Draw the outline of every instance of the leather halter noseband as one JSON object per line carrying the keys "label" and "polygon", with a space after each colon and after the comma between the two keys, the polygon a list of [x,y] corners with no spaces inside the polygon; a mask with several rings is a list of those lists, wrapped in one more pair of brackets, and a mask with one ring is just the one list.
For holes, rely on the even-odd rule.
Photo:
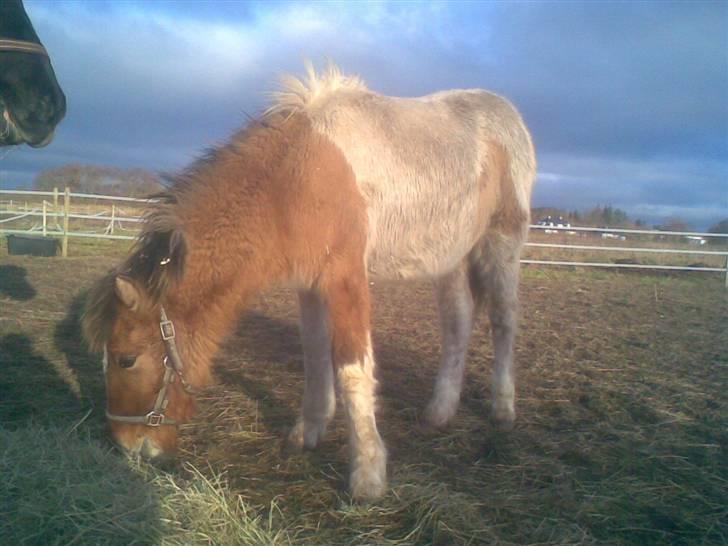
{"label": "leather halter noseband", "polygon": [[26,53],[36,54],[49,57],[48,53],[42,44],[23,40],[5,39],[0,39],[0,51],[8,51]]}
{"label": "leather halter noseband", "polygon": [[131,424],[141,424],[152,427],[163,425],[178,425],[177,421],[166,417],[165,413],[169,401],[167,395],[168,387],[178,377],[185,392],[193,395],[194,389],[183,377],[183,364],[177,348],[175,339],[176,335],[173,323],[169,320],[162,306],[160,314],[160,321],[159,325],[162,339],[165,346],[165,355],[162,362],[164,369],[162,385],[156,396],[153,409],[144,415],[134,416],[125,416],[113,414],[106,408],[106,415],[109,420]]}

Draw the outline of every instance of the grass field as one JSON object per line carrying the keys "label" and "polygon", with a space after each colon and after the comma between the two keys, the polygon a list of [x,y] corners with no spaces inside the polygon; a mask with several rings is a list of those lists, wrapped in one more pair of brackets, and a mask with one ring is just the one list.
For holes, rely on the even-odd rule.
{"label": "grass field", "polygon": [[182,448],[176,464],[160,469],[122,458],[107,442],[103,419],[104,395],[99,358],[86,352],[80,339],[78,318],[84,290],[119,259],[124,245],[85,245],[79,254],[65,260],[8,256],[3,245],[0,253],[0,544],[458,544],[728,544],[728,294],[719,275],[625,273],[525,267],[521,286],[522,318],[516,353],[518,370],[517,425],[509,434],[494,430],[487,418],[491,348],[485,319],[477,323],[461,407],[451,427],[437,434],[421,431],[419,418],[430,393],[437,362],[437,319],[429,283],[374,285],[374,342],[381,384],[379,426],[389,450],[390,491],[384,499],[370,505],[352,504],[345,489],[348,460],[343,416],[337,415],[328,437],[317,452],[286,454],[282,440],[298,412],[303,380],[294,293],[279,289],[260,296],[216,359],[216,382],[200,397],[200,415],[181,429]]}

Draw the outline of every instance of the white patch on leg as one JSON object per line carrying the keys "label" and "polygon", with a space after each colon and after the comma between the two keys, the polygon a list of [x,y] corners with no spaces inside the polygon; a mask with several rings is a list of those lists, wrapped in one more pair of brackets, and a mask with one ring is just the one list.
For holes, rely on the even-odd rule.
{"label": "white patch on leg", "polygon": [[504,428],[511,428],[515,420],[515,406],[514,402],[515,396],[515,389],[513,381],[510,377],[504,377],[500,379],[494,378],[492,417],[495,422],[500,426]]}
{"label": "white patch on leg", "polygon": [[459,403],[462,385],[462,373],[463,363],[461,358],[460,362],[456,362],[448,365],[448,371],[452,373],[440,373],[436,380],[434,394],[425,411],[425,421],[430,425],[434,427],[443,427],[453,418],[457,410]]}
{"label": "white patch on leg", "polygon": [[370,342],[366,354],[363,359],[357,362],[341,365],[338,371],[338,379],[349,422],[351,459],[350,489],[353,497],[359,499],[374,499],[380,497],[385,493],[387,485],[386,470],[386,450],[377,429],[375,417],[375,391],[377,382],[374,376],[374,363]]}

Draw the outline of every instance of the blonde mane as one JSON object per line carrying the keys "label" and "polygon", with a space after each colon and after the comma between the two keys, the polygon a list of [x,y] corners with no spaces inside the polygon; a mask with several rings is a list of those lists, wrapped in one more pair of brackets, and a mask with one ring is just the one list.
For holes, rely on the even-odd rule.
{"label": "blonde mane", "polygon": [[280,77],[280,90],[270,92],[268,96],[272,104],[264,113],[263,118],[278,113],[292,114],[306,111],[322,99],[342,90],[367,91],[367,87],[360,77],[355,75],[349,76],[343,74],[337,65],[331,62],[322,70],[317,73],[311,61],[305,61],[304,65],[306,73],[305,78],[300,78],[287,73]]}

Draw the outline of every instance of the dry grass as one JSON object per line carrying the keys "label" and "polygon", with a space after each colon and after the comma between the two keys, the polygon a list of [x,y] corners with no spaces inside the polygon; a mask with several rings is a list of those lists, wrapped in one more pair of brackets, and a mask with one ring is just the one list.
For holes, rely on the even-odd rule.
{"label": "dry grass", "polygon": [[[477,324],[460,411],[449,429],[433,434],[419,429],[419,416],[430,393],[437,357],[437,319],[428,283],[375,285],[375,344],[381,383],[380,429],[390,451],[390,493],[369,507],[351,503],[345,488],[348,459],[343,418],[338,414],[328,438],[315,453],[287,454],[281,440],[296,416],[303,386],[294,294],[281,289],[259,297],[217,359],[217,382],[202,395],[200,416],[183,428],[179,466],[163,471],[133,467],[104,446],[102,385],[98,360],[86,354],[77,336],[78,297],[89,283],[114,263],[116,257],[48,259],[0,256],[0,401],[2,469],[28,467],[28,449],[56,453],[42,464],[46,476],[58,476],[57,491],[75,487],[89,497],[116,486],[121,497],[105,514],[143,543],[164,543],[157,529],[183,530],[200,543],[210,542],[265,543],[271,539],[298,544],[725,544],[728,539],[728,298],[719,275],[674,275],[526,268],[522,285],[522,326],[517,345],[518,377],[518,424],[512,433],[496,432],[487,421],[490,350],[486,320]],[[38,534],[27,542],[52,542],[56,532],[82,533],[77,541],[92,543],[98,520],[68,519],[68,502],[50,506],[32,494],[31,477],[20,489],[30,513],[35,503],[49,516],[43,522],[5,518],[15,494],[0,490],[1,519],[12,523],[10,539]],[[206,527],[207,513],[186,492],[199,490],[217,499],[218,523]],[[141,502],[139,495],[150,495],[157,507],[140,520],[122,508]],[[48,431],[74,428],[73,441],[59,442]],[[243,519],[264,535],[245,535],[233,522]],[[159,510],[172,497],[179,521]],[[104,455],[69,456],[84,449]],[[86,460],[79,468],[61,461]],[[33,448],[13,448],[32,439]]]}
{"label": "dry grass", "polygon": [[236,495],[230,492],[224,480],[211,470],[205,475],[191,465],[186,465],[173,474],[160,471],[138,461],[124,459],[87,436],[80,436],[72,430],[31,426],[13,431],[0,429],[0,497],[2,509],[0,532],[4,544],[162,544],[168,545],[209,544],[231,545],[242,544],[290,544],[289,534],[284,530],[272,530],[277,514],[274,504],[265,516],[258,515]]}

